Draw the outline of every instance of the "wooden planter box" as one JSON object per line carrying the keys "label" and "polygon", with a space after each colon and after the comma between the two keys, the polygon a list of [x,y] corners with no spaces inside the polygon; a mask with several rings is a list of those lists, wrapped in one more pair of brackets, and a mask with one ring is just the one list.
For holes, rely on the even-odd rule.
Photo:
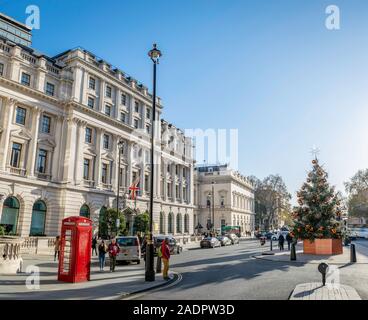
{"label": "wooden planter box", "polygon": [[343,250],[342,239],[315,239],[315,241],[313,242],[306,240],[303,241],[303,248],[304,254],[325,255],[335,255],[342,254]]}

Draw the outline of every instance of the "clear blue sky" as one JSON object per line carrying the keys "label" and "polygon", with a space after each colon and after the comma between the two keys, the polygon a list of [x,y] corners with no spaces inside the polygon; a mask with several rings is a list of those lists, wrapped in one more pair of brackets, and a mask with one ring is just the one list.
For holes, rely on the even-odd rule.
{"label": "clear blue sky", "polygon": [[[50,55],[78,46],[82,46],[107,60],[150,87],[151,81],[151,64],[146,55],[153,42],[157,42],[164,53],[159,69],[159,82],[158,93],[165,103],[164,117],[180,128],[239,128],[239,170],[246,175],[253,174],[261,178],[271,173],[281,174],[293,196],[305,179],[306,172],[311,166],[310,148],[315,144],[321,149],[320,158],[330,175],[330,181],[342,190],[342,183],[359,169],[368,167],[367,121],[368,117],[368,2],[364,0],[262,0],[192,0],[142,1],[44,0],[0,0],[0,10],[21,21],[26,20],[25,7],[30,4],[39,5],[41,12],[41,29],[34,31],[34,47]],[[325,28],[325,7],[331,4],[339,5],[341,12],[341,30],[330,31]]]}

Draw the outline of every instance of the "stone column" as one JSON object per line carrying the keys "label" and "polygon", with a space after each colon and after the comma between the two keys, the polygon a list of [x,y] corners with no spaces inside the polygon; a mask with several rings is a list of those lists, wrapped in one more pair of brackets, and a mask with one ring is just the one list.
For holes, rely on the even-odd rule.
{"label": "stone column", "polygon": [[73,118],[68,118],[66,122],[66,138],[65,153],[63,167],[63,181],[69,183],[73,182],[74,174],[74,168],[76,145],[77,127],[77,119]]}
{"label": "stone column", "polygon": [[12,58],[11,56],[10,68],[10,72],[8,73],[10,77],[10,79],[16,82],[19,82],[20,78],[20,61],[22,61],[21,54],[22,49],[18,46],[14,46],[11,52]]}
{"label": "stone column", "polygon": [[184,177],[183,176],[183,168],[184,168],[181,164],[179,167],[179,193],[180,201],[182,204],[184,199],[183,194],[183,185],[184,187],[183,181]]}
{"label": "stone column", "polygon": [[95,160],[95,175],[94,173],[95,180],[95,184],[97,188],[100,187],[101,181],[101,157],[102,141],[105,130],[101,128],[97,128],[96,131],[97,131],[96,138],[96,155],[97,153]]}
{"label": "stone column", "polygon": [[56,144],[53,155],[51,172],[53,181],[59,181],[60,179],[60,168],[62,149],[63,134],[63,130],[62,130],[64,118],[61,116],[57,116],[56,119],[55,132]]}
{"label": "stone column", "polygon": [[36,86],[37,90],[42,91],[40,92],[45,92],[45,80],[47,71],[46,66],[46,59],[42,57],[38,59],[37,78],[37,84]]}
{"label": "stone column", "polygon": [[80,66],[76,66],[73,71],[73,79],[72,98],[73,100],[78,102],[82,102],[82,98],[83,88],[82,90],[83,84],[82,80],[83,78],[83,71],[81,67]]}
{"label": "stone column", "polygon": [[12,99],[1,99],[2,107],[2,111],[0,121],[0,129],[2,130],[1,134],[0,145],[0,171],[4,171],[6,170],[8,150],[9,149],[10,137],[11,126],[13,118],[16,102],[16,100]]}
{"label": "stone column", "polygon": [[119,114],[119,110],[121,95],[121,90],[118,88],[116,88],[115,95],[115,104],[114,108],[115,114],[115,118],[118,120],[120,120]]}
{"label": "stone column", "polygon": [[112,189],[118,191],[118,182],[120,171],[118,167],[122,168],[121,163],[119,167],[119,153],[120,151],[118,144],[120,138],[117,136],[115,137],[114,135],[112,143],[113,145],[113,159],[114,157],[115,161],[113,161],[111,166],[112,174],[112,179],[111,181]]}
{"label": "stone column", "polygon": [[41,111],[39,107],[36,107],[32,109],[32,116],[31,133],[32,139],[30,140],[28,148],[27,167],[26,166],[28,176],[33,177],[35,176],[35,167],[37,151],[38,141],[39,127]]}
{"label": "stone column", "polygon": [[105,83],[101,78],[99,81],[100,84],[99,89],[99,93],[98,108],[97,110],[101,112],[104,110],[104,93],[105,95],[104,88]]}
{"label": "stone column", "polygon": [[172,185],[172,196],[173,202],[176,202],[176,164],[174,163],[172,163],[171,166]]}
{"label": "stone column", "polygon": [[129,109],[129,125],[133,126],[133,120],[134,106],[134,102],[135,100],[133,96],[130,96],[129,101],[130,108]]}
{"label": "stone column", "polygon": [[75,155],[76,154],[74,165],[74,175],[75,183],[78,185],[82,183],[83,175],[83,164],[84,144],[85,132],[87,124],[87,123],[88,122],[79,120],[78,122],[77,120],[77,139]]}
{"label": "stone column", "polygon": [[167,165],[166,161],[163,161],[163,166],[162,170],[164,183],[163,184],[163,197],[164,201],[167,201]]}
{"label": "stone column", "polygon": [[[129,188],[132,184],[133,183],[132,178],[132,167],[133,149],[132,142],[127,142],[127,157],[128,161],[127,174],[127,187]],[[129,192],[128,189],[127,191]]]}

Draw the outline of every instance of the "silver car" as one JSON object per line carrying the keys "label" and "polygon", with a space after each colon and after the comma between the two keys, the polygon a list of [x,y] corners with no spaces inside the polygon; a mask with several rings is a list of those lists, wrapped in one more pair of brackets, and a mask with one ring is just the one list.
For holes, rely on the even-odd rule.
{"label": "silver car", "polygon": [[221,247],[221,243],[217,238],[213,237],[207,237],[202,240],[201,239],[200,246],[202,248],[210,248]]}

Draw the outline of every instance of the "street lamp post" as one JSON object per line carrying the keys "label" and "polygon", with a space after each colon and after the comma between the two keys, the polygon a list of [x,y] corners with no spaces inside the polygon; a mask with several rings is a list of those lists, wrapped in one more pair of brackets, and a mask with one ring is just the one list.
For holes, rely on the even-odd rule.
{"label": "street lamp post", "polygon": [[156,44],[154,44],[152,50],[150,50],[148,54],[151,59],[153,63],[153,101],[152,112],[151,139],[151,159],[150,194],[150,215],[149,236],[146,247],[146,260],[145,281],[155,281],[154,260],[154,255],[153,232],[153,204],[154,182],[154,145],[155,130],[156,112],[156,69],[159,59],[162,55],[161,51],[157,49]]}

